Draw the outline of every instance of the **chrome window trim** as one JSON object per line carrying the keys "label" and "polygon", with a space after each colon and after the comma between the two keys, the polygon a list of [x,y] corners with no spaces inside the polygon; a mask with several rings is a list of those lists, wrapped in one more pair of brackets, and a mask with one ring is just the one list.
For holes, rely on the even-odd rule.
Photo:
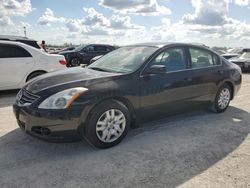
{"label": "chrome window trim", "polygon": [[[194,48],[195,48],[206,51],[212,55],[213,58],[214,55],[218,55],[217,56],[220,60],[220,64],[216,65],[209,66],[205,67],[197,68],[192,68],[194,67],[183,69],[185,70],[169,71],[168,73],[168,71],[163,75],[171,73],[175,73],[179,72],[195,70],[206,69],[217,67],[222,67],[223,63],[222,64],[222,59],[219,55],[208,50],[197,47],[193,47]],[[182,48],[184,50],[184,54],[186,55],[185,48],[185,46],[177,46],[175,47],[167,47],[160,50],[159,53],[157,53],[151,57],[148,61],[143,68],[140,73],[140,77],[142,77],[142,78],[149,75],[151,74],[145,75],[143,73],[150,62],[155,58],[161,53],[165,50],[173,48]],[[188,51],[190,47],[193,48],[191,47],[193,46],[188,46],[187,45]],[[190,62],[191,64],[192,66],[192,62]]]}

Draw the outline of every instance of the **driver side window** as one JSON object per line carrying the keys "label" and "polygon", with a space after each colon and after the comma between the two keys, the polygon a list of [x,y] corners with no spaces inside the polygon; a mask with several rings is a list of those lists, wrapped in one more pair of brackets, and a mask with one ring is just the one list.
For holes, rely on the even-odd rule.
{"label": "driver side window", "polygon": [[182,48],[169,48],[171,49],[167,49],[160,53],[153,61],[151,66],[154,65],[164,65],[166,68],[167,72],[183,70],[186,69],[186,64],[184,52]]}
{"label": "driver side window", "polygon": [[88,46],[84,48],[84,51],[89,52],[94,52],[94,47],[92,46]]}

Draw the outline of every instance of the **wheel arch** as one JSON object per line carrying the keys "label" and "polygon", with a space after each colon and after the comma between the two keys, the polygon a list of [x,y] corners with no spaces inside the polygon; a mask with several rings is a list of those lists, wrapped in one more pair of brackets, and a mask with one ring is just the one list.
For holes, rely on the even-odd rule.
{"label": "wheel arch", "polygon": [[116,96],[117,97],[111,97],[103,99],[97,102],[91,106],[89,110],[87,115],[85,117],[81,123],[82,127],[81,125],[79,128],[83,128],[85,133],[85,128],[87,127],[83,124],[87,124],[91,115],[92,115],[95,110],[96,107],[101,104],[110,101],[116,101],[126,106],[128,109],[130,113],[131,117],[131,123],[130,127],[132,128],[136,128],[137,126],[136,121],[136,117],[135,110],[132,104],[129,100],[124,97],[120,97]]}
{"label": "wheel arch", "polygon": [[28,73],[28,76],[26,76],[25,82],[27,82],[32,74],[39,73],[47,73],[47,71],[41,70],[34,70],[36,71],[32,71],[29,75]]}
{"label": "wheel arch", "polygon": [[225,81],[224,84],[226,84],[230,87],[232,94],[231,92],[232,96],[231,94],[231,100],[233,100],[235,93],[235,89],[233,83],[229,81]]}

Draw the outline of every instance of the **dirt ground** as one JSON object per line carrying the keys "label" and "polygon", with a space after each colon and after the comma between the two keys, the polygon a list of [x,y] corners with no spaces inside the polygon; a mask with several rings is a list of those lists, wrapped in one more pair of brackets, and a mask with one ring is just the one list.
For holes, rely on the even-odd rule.
{"label": "dirt ground", "polygon": [[242,89],[225,113],[221,114],[215,114],[204,110],[176,116],[152,123],[145,124],[142,128],[132,130],[121,144],[113,148],[102,150],[96,149],[88,145],[85,141],[73,143],[49,143],[29,136],[22,132],[18,127],[13,114],[11,106],[17,92],[9,92],[0,93],[0,187],[22,188],[63,187],[81,187],[85,188],[94,187],[98,188],[127,187],[135,188],[154,187],[210,187],[215,188],[228,187],[250,187],[250,104],[250,74],[244,74]]}

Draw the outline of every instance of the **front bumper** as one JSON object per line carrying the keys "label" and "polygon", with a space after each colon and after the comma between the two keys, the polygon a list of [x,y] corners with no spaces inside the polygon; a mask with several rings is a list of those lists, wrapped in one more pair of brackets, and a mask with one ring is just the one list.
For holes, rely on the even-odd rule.
{"label": "front bumper", "polygon": [[18,106],[17,104],[13,104],[13,110],[18,124],[22,130],[31,135],[45,140],[52,141],[69,141],[78,140],[82,138],[79,130],[80,124],[81,109],[77,109],[71,110],[73,109],[57,110],[48,110],[33,108],[29,106]]}

